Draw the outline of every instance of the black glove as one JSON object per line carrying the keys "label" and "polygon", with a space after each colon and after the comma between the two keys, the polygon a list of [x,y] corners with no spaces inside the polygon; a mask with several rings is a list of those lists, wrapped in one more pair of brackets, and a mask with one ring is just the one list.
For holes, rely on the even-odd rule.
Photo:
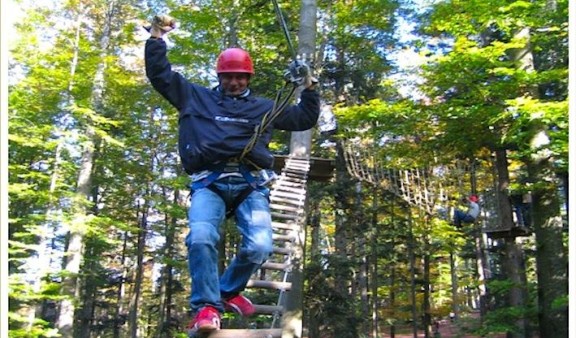
{"label": "black glove", "polygon": [[310,82],[311,75],[309,66],[304,62],[299,60],[295,60],[290,63],[287,70],[284,73],[284,77],[286,81],[292,83],[296,86],[304,85]]}

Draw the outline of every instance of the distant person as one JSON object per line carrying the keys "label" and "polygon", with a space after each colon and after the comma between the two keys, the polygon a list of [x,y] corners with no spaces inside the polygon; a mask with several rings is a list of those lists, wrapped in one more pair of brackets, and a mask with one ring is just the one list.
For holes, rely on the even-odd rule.
{"label": "distant person", "polygon": [[531,195],[528,193],[516,193],[510,195],[510,199],[516,219],[517,226],[522,227],[528,227],[531,222],[530,216],[531,200]]}
{"label": "distant person", "polygon": [[460,229],[463,225],[463,223],[468,223],[466,224],[474,223],[479,215],[480,211],[480,207],[478,203],[478,196],[473,194],[467,198],[463,198],[462,202],[468,204],[468,208],[465,212],[457,208],[454,210],[453,221],[453,225]]}

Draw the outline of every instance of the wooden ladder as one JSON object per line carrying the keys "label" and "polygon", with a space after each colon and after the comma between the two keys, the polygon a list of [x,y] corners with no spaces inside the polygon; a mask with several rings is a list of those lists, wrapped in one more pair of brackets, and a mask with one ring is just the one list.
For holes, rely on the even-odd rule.
{"label": "wooden ladder", "polygon": [[277,293],[277,304],[254,304],[256,311],[255,315],[272,315],[270,328],[246,329],[221,329],[210,334],[208,338],[282,338],[282,315],[284,314],[287,294],[292,288],[291,277],[292,263],[295,253],[295,245],[299,242],[305,220],[306,192],[306,185],[310,166],[309,159],[289,157],[286,161],[281,173],[275,182],[270,193],[270,205],[272,220],[274,246],[273,254],[269,260],[265,262],[248,283],[246,288],[260,288]]}

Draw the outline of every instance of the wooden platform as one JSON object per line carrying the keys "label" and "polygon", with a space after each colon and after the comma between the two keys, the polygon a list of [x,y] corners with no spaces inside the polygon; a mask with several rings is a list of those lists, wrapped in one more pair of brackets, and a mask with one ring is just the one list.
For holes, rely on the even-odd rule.
{"label": "wooden platform", "polygon": [[511,228],[486,228],[482,229],[482,232],[487,234],[488,237],[493,239],[506,238],[523,237],[529,236],[533,233],[528,228],[524,227],[513,227]]}
{"label": "wooden platform", "polygon": [[[333,173],[335,166],[335,159],[328,159],[315,157],[311,157],[309,161],[310,165],[310,170],[308,173],[308,180],[317,181],[323,182],[328,181],[333,177]],[[288,155],[274,155],[274,169],[277,173],[281,172],[285,165],[285,161]]]}
{"label": "wooden platform", "polygon": [[282,329],[234,329],[228,330],[224,329],[222,330],[214,331],[214,332],[203,337],[216,338],[240,338],[238,337],[247,338],[278,338],[282,337]]}

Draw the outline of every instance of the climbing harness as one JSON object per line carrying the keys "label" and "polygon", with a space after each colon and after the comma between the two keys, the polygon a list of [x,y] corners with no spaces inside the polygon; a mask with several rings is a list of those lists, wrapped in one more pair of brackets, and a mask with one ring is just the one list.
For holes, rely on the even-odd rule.
{"label": "climbing harness", "polygon": [[[190,186],[191,192],[204,188],[210,189],[226,202],[226,219],[232,216],[237,208],[253,191],[257,191],[267,186],[272,181],[275,179],[275,174],[271,171],[262,169],[257,172],[251,171],[249,167],[242,163],[229,162],[227,163],[221,162],[207,168],[208,174],[203,178],[193,181]],[[216,188],[213,184],[223,173],[239,173],[249,185],[237,195],[234,200],[230,202],[224,197],[223,192]]]}

